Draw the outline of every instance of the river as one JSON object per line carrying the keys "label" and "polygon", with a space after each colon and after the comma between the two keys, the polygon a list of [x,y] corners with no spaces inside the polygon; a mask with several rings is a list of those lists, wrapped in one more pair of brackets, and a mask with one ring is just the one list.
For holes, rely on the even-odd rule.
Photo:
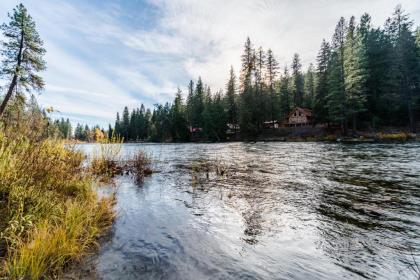
{"label": "river", "polygon": [[[322,143],[225,143],[216,144],[123,144],[122,153],[128,155],[142,149],[152,156],[154,169],[158,171],[138,186],[129,176],[117,177],[116,186],[107,188],[117,194],[116,210],[118,214],[109,238],[100,248],[96,262],[96,277],[102,279],[415,279],[419,278],[420,252],[420,143],[394,144],[355,144],[351,145]],[[226,169],[224,176],[195,172],[190,167],[206,161]],[[91,151],[93,146],[83,145],[82,150]]]}

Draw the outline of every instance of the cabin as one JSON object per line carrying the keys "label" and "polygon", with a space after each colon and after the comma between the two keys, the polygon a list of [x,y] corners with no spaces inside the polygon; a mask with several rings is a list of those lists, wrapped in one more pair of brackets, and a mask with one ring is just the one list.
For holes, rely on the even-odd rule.
{"label": "cabin", "polygon": [[201,127],[197,127],[189,126],[188,128],[190,133],[198,133],[202,132],[203,129]]}
{"label": "cabin", "polygon": [[276,129],[280,127],[280,122],[278,120],[274,120],[272,121],[265,121],[263,124],[263,128],[266,129]]}
{"label": "cabin", "polygon": [[227,126],[226,134],[235,134],[240,131],[240,126],[237,124],[228,123]]}
{"label": "cabin", "polygon": [[286,126],[290,127],[303,126],[308,126],[312,124],[312,112],[310,109],[298,107],[295,107],[290,113],[287,118],[286,122]]}

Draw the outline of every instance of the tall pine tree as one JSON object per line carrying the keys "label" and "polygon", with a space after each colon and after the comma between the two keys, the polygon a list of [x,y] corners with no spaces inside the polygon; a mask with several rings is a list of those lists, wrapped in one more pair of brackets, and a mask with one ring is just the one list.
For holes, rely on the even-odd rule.
{"label": "tall pine tree", "polygon": [[347,31],[346,41],[344,48],[344,81],[347,111],[348,116],[352,118],[353,130],[356,130],[357,126],[356,124],[358,114],[364,111],[366,107],[366,93],[367,69],[367,52],[366,47],[363,41],[362,32],[356,29],[355,22],[355,18],[351,17]]}
{"label": "tall pine tree", "polygon": [[238,108],[237,104],[236,87],[236,78],[233,67],[231,66],[229,79],[226,86],[226,95],[227,113],[227,117],[229,124],[233,125],[234,129],[235,134],[236,132],[236,126],[238,123]]}
{"label": "tall pine tree", "polygon": [[299,55],[296,53],[293,58],[292,64],[292,68],[293,90],[293,106],[296,107],[302,107],[303,105],[304,85],[304,81],[303,76],[301,70],[302,65],[301,64]]}
{"label": "tall pine tree", "polygon": [[44,88],[44,81],[37,73],[46,69],[46,64],[42,57],[46,52],[43,47],[43,43],[36,29],[35,23],[22,3],[14,9],[12,14],[9,14],[10,22],[1,26],[3,33],[4,40],[1,54],[3,61],[0,70],[0,76],[11,80],[6,94],[0,106],[0,116],[4,113],[6,106],[15,90],[20,91],[20,89],[24,89],[28,91],[32,89],[39,91]]}
{"label": "tall pine tree", "polygon": [[273,125],[272,126],[274,129],[274,121],[276,117],[277,119],[278,113],[278,100],[277,95],[275,91],[275,81],[278,71],[278,63],[275,58],[271,49],[269,49],[267,53],[266,66],[266,77],[269,97],[269,101],[270,119],[271,120]]}
{"label": "tall pine tree", "polygon": [[391,38],[394,47],[393,60],[393,78],[395,82],[395,88],[396,96],[401,103],[401,108],[406,114],[410,131],[414,132],[416,128],[415,123],[415,109],[417,101],[419,97],[418,88],[418,83],[420,79],[420,69],[417,54],[417,48],[414,35],[412,29],[413,24],[405,13],[399,4],[396,8],[392,17],[387,22],[386,29]]}
{"label": "tall pine tree", "polygon": [[309,66],[304,79],[304,92],[303,105],[308,108],[313,109],[315,100],[315,73],[313,64],[311,63]]}
{"label": "tall pine tree", "polygon": [[315,123],[324,123],[328,121],[328,110],[327,106],[329,87],[329,69],[330,63],[331,51],[329,43],[324,40],[323,39],[320,50],[317,57],[317,67],[316,71],[317,81],[315,93],[314,111]]}
{"label": "tall pine tree", "polygon": [[328,83],[328,102],[329,120],[334,123],[339,123],[343,134],[347,136],[347,97],[345,91],[345,78],[344,63],[345,41],[347,30],[345,18],[341,17],[337,25],[333,36],[331,60]]}

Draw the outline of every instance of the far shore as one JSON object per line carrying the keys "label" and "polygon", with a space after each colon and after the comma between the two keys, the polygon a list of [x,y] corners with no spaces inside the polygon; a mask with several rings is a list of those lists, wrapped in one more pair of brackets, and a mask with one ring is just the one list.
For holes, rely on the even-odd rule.
{"label": "far shore", "polygon": [[[182,142],[178,141],[165,141],[161,142],[157,141],[147,141],[143,140],[139,141],[126,141],[125,144],[183,144],[222,143],[226,143],[241,142],[245,143],[260,142],[312,142],[335,143],[381,143],[395,143],[416,142],[420,142],[420,135],[411,133],[403,132],[388,133],[381,132],[377,133],[365,133],[357,135],[353,137],[346,137],[332,134],[328,135],[307,135],[285,136],[279,136],[268,133],[263,134],[256,137],[248,137],[240,138],[239,135],[222,141],[209,141],[198,139],[193,140],[195,141],[186,141]],[[64,142],[69,145],[74,144],[91,144],[100,143],[100,141],[84,141],[69,139]]]}

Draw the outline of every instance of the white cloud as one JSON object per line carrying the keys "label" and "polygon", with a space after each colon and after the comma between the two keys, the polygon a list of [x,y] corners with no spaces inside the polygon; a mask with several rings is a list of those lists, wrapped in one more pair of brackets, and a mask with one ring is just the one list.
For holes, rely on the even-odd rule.
{"label": "white cloud", "polygon": [[374,24],[381,25],[392,12],[395,6],[400,3],[419,22],[420,1],[410,0],[336,1],[328,0],[314,1],[292,0],[281,1],[271,0],[234,0],[230,1],[222,0],[201,1],[179,0],[160,0],[151,2],[160,8],[163,12],[160,28],[166,31],[172,31],[173,39],[190,43],[190,56],[186,56],[184,64],[189,74],[195,77],[200,75],[214,87],[219,88],[224,86],[226,75],[231,64],[238,70],[240,63],[239,59],[246,37],[250,36],[254,45],[272,49],[282,65],[290,62],[294,52],[300,53],[305,66],[314,61],[322,38],[330,39],[336,23],[341,15],[348,18],[352,15],[359,17],[365,12],[371,13]]}
{"label": "white cloud", "polygon": [[[84,114],[90,123],[97,121],[103,125],[107,122],[112,122],[116,112],[126,105],[133,107],[143,102],[150,107],[153,103],[171,101],[178,85],[184,88],[190,78],[195,79],[199,76],[215,90],[224,88],[230,65],[239,70],[241,53],[246,37],[250,37],[255,46],[272,49],[281,65],[289,64],[295,51],[301,55],[305,66],[314,61],[322,39],[330,39],[339,16],[348,18],[352,15],[358,17],[365,12],[370,13],[376,26],[381,25],[399,2],[416,22],[420,23],[420,2],[416,0],[373,0],[369,1],[325,0],[314,1],[294,0],[199,0],[149,0],[147,7],[140,3],[103,1],[95,2],[56,0],[25,0],[25,4],[34,18],[46,45],[48,69],[44,76],[47,84],[46,90],[39,98],[43,105],[52,106],[61,111],[64,116],[71,116],[74,121],[80,121]],[[0,4],[0,21],[5,21],[5,11],[9,11],[18,3],[13,0],[2,0]]]}

